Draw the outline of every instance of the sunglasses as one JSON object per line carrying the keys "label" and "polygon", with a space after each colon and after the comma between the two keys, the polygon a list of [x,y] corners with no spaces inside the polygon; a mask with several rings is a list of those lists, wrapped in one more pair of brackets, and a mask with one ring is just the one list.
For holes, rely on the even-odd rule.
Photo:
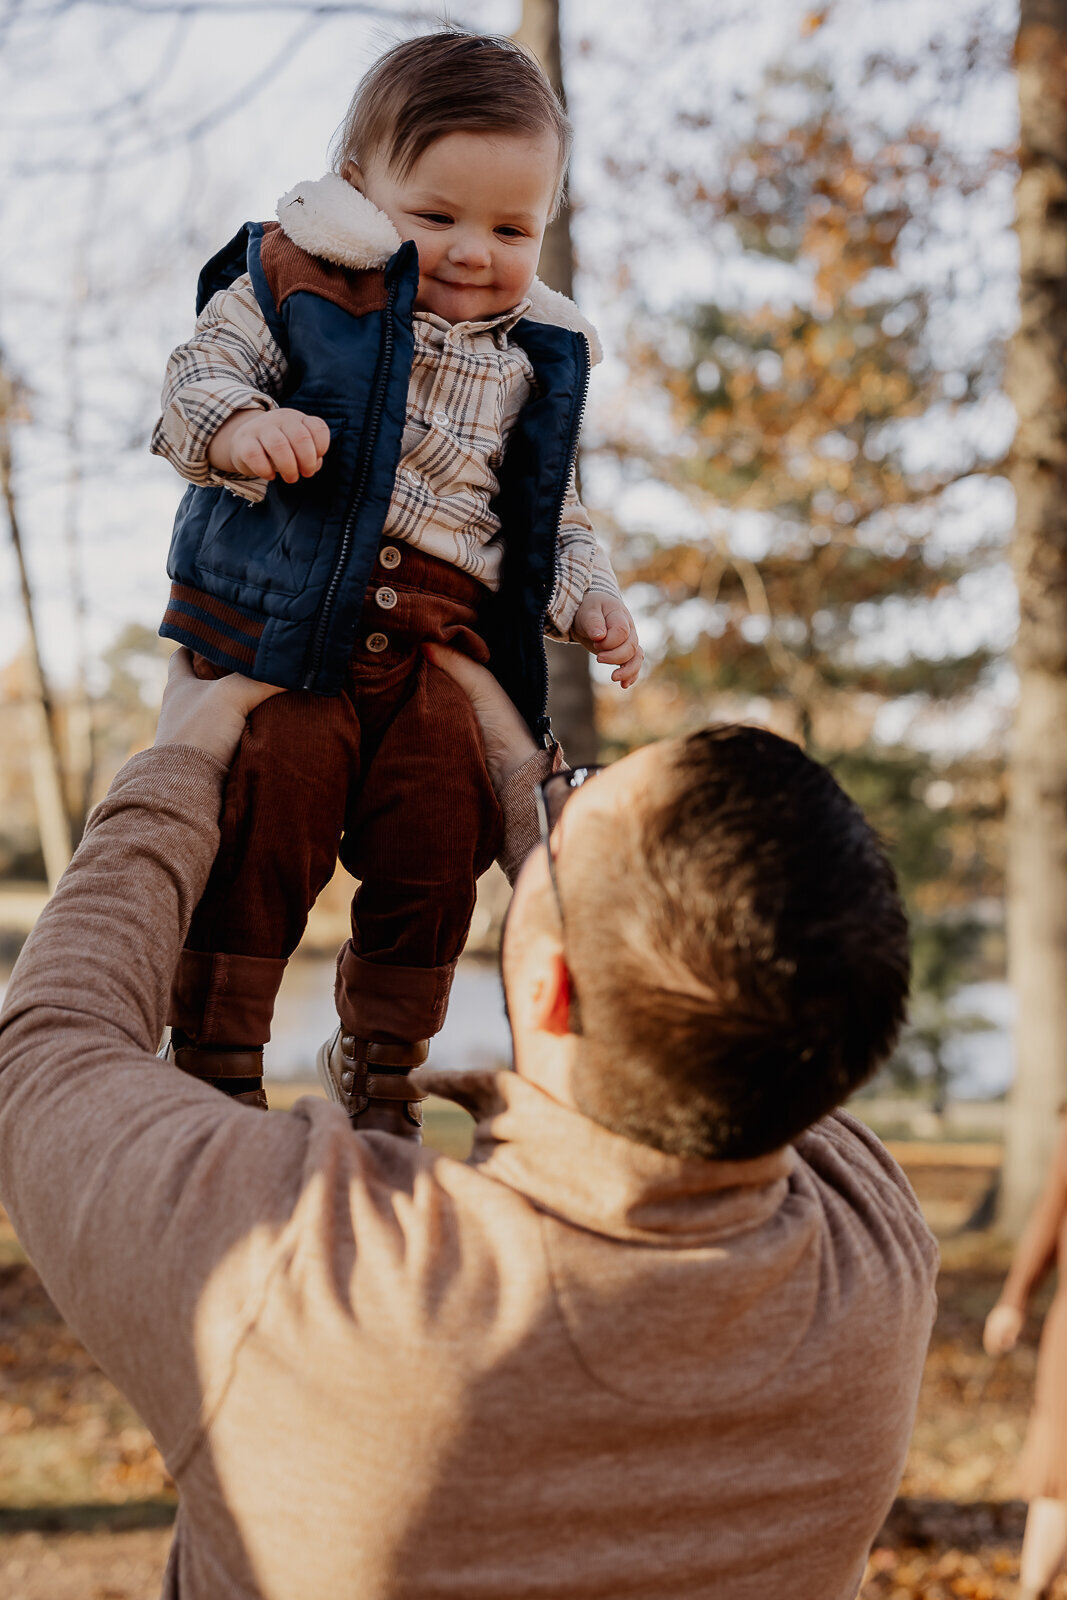
{"label": "sunglasses", "polygon": [[535,793],[535,801],[542,842],[546,848],[552,886],[561,924],[564,920],[553,852],[550,845],[550,837],[567,803],[574,793],[603,769],[602,765],[594,764],[571,769],[565,769],[552,774],[541,783]]}

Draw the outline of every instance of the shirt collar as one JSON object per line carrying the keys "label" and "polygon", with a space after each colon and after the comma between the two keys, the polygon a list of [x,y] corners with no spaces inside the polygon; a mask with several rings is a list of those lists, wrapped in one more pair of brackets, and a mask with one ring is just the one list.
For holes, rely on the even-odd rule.
{"label": "shirt collar", "polygon": [[462,1106],[476,1118],[474,1146],[469,1161],[484,1174],[525,1195],[541,1209],[594,1232],[629,1241],[673,1247],[708,1245],[760,1225],[781,1208],[796,1159],[791,1146],[750,1161],[722,1162],[672,1156],[615,1134],[552,1098],[532,1082],[511,1071],[424,1071],[429,1091]]}
{"label": "shirt collar", "polygon": [[507,344],[507,335],[532,307],[530,298],[526,297],[514,307],[489,318],[475,321],[463,321],[451,324],[434,313],[424,310],[415,310],[414,317],[445,337],[451,335],[454,341],[470,335],[486,332],[491,333],[499,346],[504,349]]}

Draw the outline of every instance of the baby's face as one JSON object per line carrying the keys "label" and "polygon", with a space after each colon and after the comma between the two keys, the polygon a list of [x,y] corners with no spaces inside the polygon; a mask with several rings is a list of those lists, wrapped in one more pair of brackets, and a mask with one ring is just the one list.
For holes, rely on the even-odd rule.
{"label": "baby's face", "polygon": [[524,298],[534,278],[543,235],[554,197],[558,172],[558,147],[552,133],[539,137],[458,132],[440,137],[422,155],[404,179],[376,160],[363,169],[350,162],[344,175],[390,218],[402,239],[416,242],[421,270],[416,308],[431,311],[451,323],[487,319],[514,306]]}

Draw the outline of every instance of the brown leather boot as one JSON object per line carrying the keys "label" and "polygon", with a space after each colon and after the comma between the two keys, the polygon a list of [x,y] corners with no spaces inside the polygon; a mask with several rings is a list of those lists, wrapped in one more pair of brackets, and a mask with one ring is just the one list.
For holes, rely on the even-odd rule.
{"label": "brown leather boot", "polygon": [[223,1049],[197,1045],[177,1029],[172,1029],[170,1039],[160,1058],[170,1061],[184,1072],[210,1084],[237,1102],[266,1110],[268,1103],[262,1081],[263,1065],[263,1048]]}
{"label": "brown leather boot", "polygon": [[422,1142],[422,1100],[426,1097],[417,1068],[427,1060],[429,1041],[398,1044],[358,1038],[339,1027],[331,1039],[320,1048],[317,1058],[317,1074],[329,1099],[345,1108],[353,1129],[360,1131],[385,1131],[396,1136]]}

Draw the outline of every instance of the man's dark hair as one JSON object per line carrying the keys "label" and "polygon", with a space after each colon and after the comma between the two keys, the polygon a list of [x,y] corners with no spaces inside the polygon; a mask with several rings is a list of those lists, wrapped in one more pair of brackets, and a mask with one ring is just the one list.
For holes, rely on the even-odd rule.
{"label": "man's dark hair", "polygon": [[580,1006],[582,1047],[573,1084],[578,1105],[590,1118],[631,1139],[683,1157],[749,1159],[783,1146],[863,1083],[890,1052],[904,1017],[909,977],[908,930],[894,872],[871,826],[829,772],[795,745],[761,728],[720,725],[683,739],[646,803],[618,829],[605,816],[591,815],[559,863],[566,920],[566,952]]}

